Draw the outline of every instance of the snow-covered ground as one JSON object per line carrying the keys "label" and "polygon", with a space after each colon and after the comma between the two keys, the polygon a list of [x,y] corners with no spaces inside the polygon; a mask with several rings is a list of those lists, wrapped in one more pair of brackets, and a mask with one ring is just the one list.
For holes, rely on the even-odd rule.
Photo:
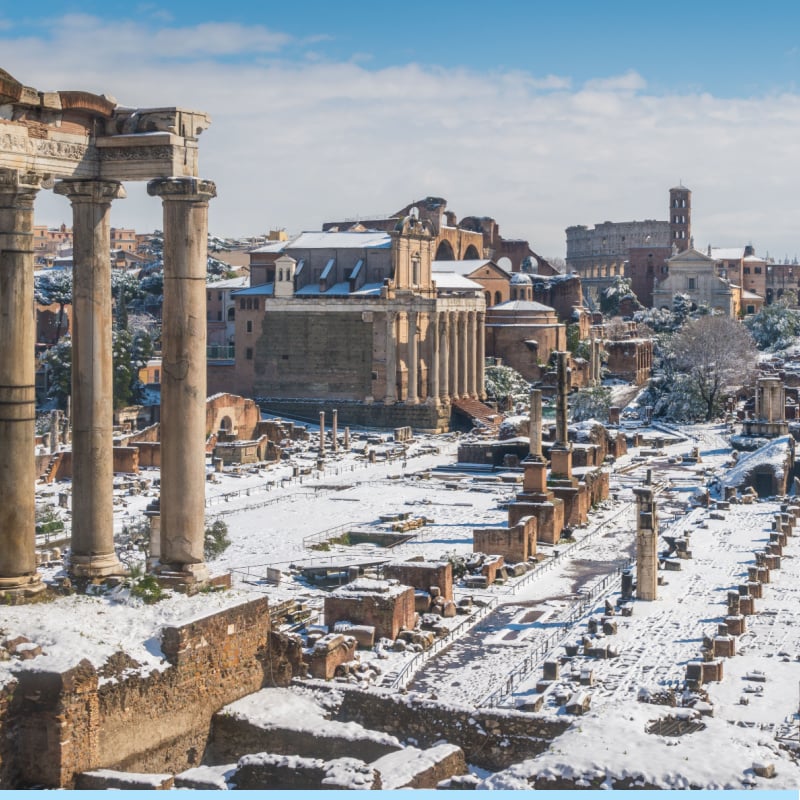
{"label": "snow-covered ground", "polygon": [[[644,431],[649,438],[664,436],[664,448],[635,448],[616,462],[609,501],[591,515],[589,526],[575,532],[575,543],[539,548],[547,557],[537,571],[486,590],[457,590],[495,608],[442,651],[420,662],[409,687],[451,703],[476,706],[487,699],[507,706],[534,693],[542,659],[563,653],[559,643],[574,640],[586,629],[587,615],[602,609],[606,594],[613,600],[619,584],[607,576],[634,554],[633,490],[649,470],[657,487],[660,519],[675,532],[690,532],[694,559],[682,562],[683,570],[669,573],[656,602],[635,602],[632,617],[618,617],[618,633],[610,638],[621,653],[617,659],[593,662],[597,685],[590,688],[592,708],[544,755],[495,777],[495,786],[525,786],[531,773],[590,772],[597,763],[617,774],[636,773],[676,788],[684,783],[740,786],[750,780],[776,788],[800,784],[800,773],[776,739],[797,726],[800,632],[800,560],[793,555],[792,538],[783,561],[738,643],[738,655],[726,661],[724,681],[706,686],[715,716],[702,718],[706,729],[675,738],[644,733],[645,726],[671,709],[638,701],[640,689],[676,688],[683,680],[686,661],[697,657],[703,634],[712,633],[726,612],[726,590],[736,586],[754,560],[752,550],[763,545],[777,503],[732,506],[721,521],[690,505],[692,493],[723,474],[731,455],[722,427],[698,426],[669,433],[668,429]],[[314,439],[290,460],[271,467],[210,475],[207,491],[207,515],[227,522],[232,545],[210,565],[214,572],[233,571],[234,590],[195,597],[176,595],[153,605],[144,605],[123,588],[98,596],[72,595],[28,606],[4,607],[0,628],[3,640],[23,635],[42,648],[43,654],[29,660],[0,661],[0,685],[17,670],[64,668],[86,657],[98,667],[115,651],[124,650],[147,671],[163,666],[158,633],[163,626],[178,624],[264,592],[275,600],[293,597],[320,608],[326,590],[301,580],[295,566],[328,559],[428,557],[472,553],[472,528],[503,524],[507,515],[501,506],[519,489],[512,476],[445,474],[434,468],[454,464],[458,436],[418,437],[404,454],[388,442],[356,440],[351,452],[327,453],[324,471],[317,471]],[[429,519],[412,540],[387,552],[371,544],[311,551],[304,539],[338,527],[377,526],[380,515],[406,512]],[[137,521],[158,491],[145,482],[159,478],[156,470],[144,470],[139,481],[119,481],[117,526]],[[385,686],[414,654],[382,651]],[[777,777],[767,783],[751,775],[754,760],[777,764]],[[509,674],[526,659],[536,667],[503,692]],[[675,464],[677,455],[687,455],[694,445],[700,447],[701,464]],[[768,676],[757,693],[744,676],[758,669]],[[278,586],[265,582],[267,566],[282,571]],[[55,506],[65,484],[41,492]],[[378,461],[372,465],[363,452],[367,446],[377,451]],[[42,570],[49,579],[61,568],[56,564]],[[545,713],[559,713],[549,701]],[[576,617],[574,629],[562,623]]]}

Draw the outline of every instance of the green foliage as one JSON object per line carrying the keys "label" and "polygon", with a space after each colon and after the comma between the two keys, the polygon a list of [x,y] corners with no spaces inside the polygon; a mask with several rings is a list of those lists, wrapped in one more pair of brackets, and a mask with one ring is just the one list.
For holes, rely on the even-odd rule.
{"label": "green foliage", "polygon": [[611,388],[602,386],[582,388],[572,396],[570,403],[573,420],[578,421],[593,419],[600,421],[608,421],[608,410],[611,404]]}
{"label": "green foliage", "polygon": [[516,370],[506,366],[488,366],[485,371],[485,390],[489,398],[500,401],[510,398],[515,402],[527,401],[530,393],[530,385]]}
{"label": "green foliage", "polygon": [[141,600],[146,604],[153,604],[163,599],[166,594],[155,575],[147,573],[143,573],[142,567],[137,565],[131,568],[130,574],[125,583],[130,589],[131,596]]}
{"label": "green foliage", "polygon": [[47,397],[55,402],[58,408],[65,409],[67,397],[71,395],[71,379],[72,345],[71,339],[67,336],[47,350],[43,357],[43,362],[47,372],[47,380],[48,384]]}
{"label": "green foliage", "polygon": [[800,311],[789,307],[789,303],[786,299],[782,298],[775,303],[762,308],[758,313],[747,319],[743,322],[752,335],[757,347],[761,350],[780,351],[790,346],[800,334]]}
{"label": "green foliage", "polygon": [[616,276],[610,286],[601,292],[600,297],[600,308],[603,314],[608,317],[619,316],[620,305],[624,299],[632,302],[634,308],[639,309],[641,305],[633,290],[630,279],[623,276]]}
{"label": "green foliage", "polygon": [[212,524],[206,527],[204,543],[204,555],[207,561],[220,555],[230,546],[231,542],[228,536],[228,526],[223,520],[215,520]]}
{"label": "green foliage", "polygon": [[444,560],[451,564],[453,576],[453,580],[457,581],[461,579],[465,576],[467,571],[466,560],[464,556],[456,553],[454,550],[445,554]]}
{"label": "green foliage", "polygon": [[577,351],[581,344],[580,335],[580,326],[576,323],[571,323],[567,325],[566,332],[567,350],[574,356],[578,355]]}
{"label": "green foliage", "polygon": [[36,520],[35,530],[36,534],[44,534],[63,531],[65,526],[63,520],[58,516],[58,512],[51,506],[37,506],[35,512],[35,522]]}

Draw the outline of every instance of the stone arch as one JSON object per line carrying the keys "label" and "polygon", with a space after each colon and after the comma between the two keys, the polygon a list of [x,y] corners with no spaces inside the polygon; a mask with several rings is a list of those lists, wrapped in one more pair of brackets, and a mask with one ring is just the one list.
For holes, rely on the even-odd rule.
{"label": "stone arch", "polygon": [[233,425],[232,421],[230,417],[226,415],[221,418],[219,425],[219,429],[225,433],[229,433],[233,430]]}
{"label": "stone arch", "polygon": [[480,255],[477,249],[474,244],[470,244],[466,249],[463,255],[463,260],[480,260]]}
{"label": "stone arch", "polygon": [[451,261],[456,260],[452,246],[448,240],[442,240],[438,245],[435,257],[435,261]]}

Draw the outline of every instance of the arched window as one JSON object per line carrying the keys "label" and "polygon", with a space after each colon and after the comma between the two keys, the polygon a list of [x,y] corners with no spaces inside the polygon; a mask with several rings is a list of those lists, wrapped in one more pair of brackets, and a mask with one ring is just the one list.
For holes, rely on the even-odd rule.
{"label": "arched window", "polygon": [[484,293],[485,295],[485,302],[487,307],[491,306],[491,294],[488,290]]}
{"label": "arched window", "polygon": [[502,296],[500,291],[496,291],[495,294],[495,305],[499,305],[502,301]]}

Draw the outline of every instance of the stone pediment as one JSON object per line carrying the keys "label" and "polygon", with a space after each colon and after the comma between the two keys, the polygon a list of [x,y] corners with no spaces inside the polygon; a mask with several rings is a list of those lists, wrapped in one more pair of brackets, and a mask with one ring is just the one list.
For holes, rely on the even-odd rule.
{"label": "stone pediment", "polygon": [[700,262],[712,264],[716,263],[714,259],[707,255],[695,249],[691,248],[668,259],[668,264],[672,265],[684,263],[695,263]]}

